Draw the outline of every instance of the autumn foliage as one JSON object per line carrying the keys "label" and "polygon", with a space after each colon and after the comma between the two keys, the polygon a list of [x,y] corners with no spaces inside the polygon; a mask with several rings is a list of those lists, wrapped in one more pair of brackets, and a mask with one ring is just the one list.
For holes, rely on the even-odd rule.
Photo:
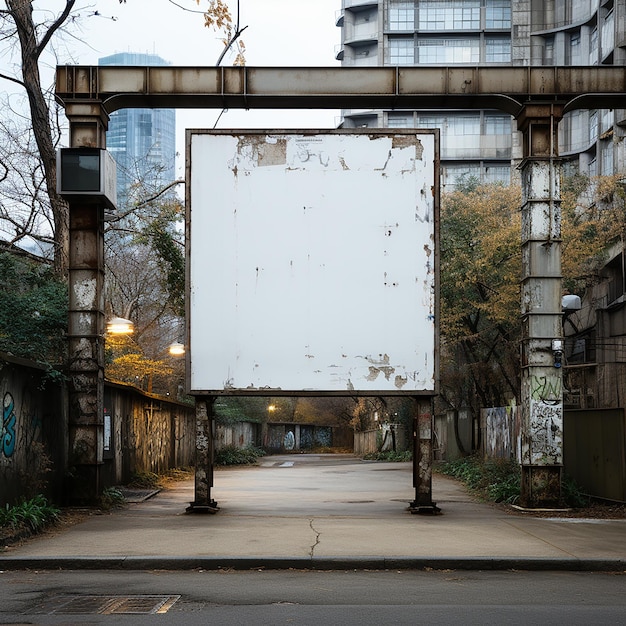
{"label": "autumn foliage", "polygon": [[[519,397],[520,287],[521,269],[521,189],[516,186],[492,185],[480,186],[470,184],[442,197],[441,216],[441,396],[442,408],[472,407],[475,414],[482,407],[501,406]],[[583,296],[586,289],[598,279],[609,246],[623,237],[626,224],[624,193],[617,177],[604,177],[593,180],[577,175],[562,180],[561,222],[563,291]]]}

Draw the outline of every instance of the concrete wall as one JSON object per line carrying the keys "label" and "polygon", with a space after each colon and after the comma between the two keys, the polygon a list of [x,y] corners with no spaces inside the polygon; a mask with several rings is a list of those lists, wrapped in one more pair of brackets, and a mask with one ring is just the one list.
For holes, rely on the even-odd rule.
{"label": "concrete wall", "polygon": [[130,386],[107,383],[105,389],[105,440],[103,480],[110,485],[123,484],[131,480],[134,474],[148,472],[161,473],[171,468],[192,466],[195,461],[195,411],[194,407],[142,392]]}
{"label": "concrete wall", "polygon": [[54,382],[46,377],[45,369],[34,366],[31,362],[0,353],[0,393],[3,403],[2,418],[0,422],[0,506],[14,503],[22,497],[29,499],[40,492],[55,500],[61,495],[66,468],[67,446],[67,398],[64,386]]}
{"label": "concrete wall", "polygon": [[467,409],[451,410],[434,416],[434,426],[433,459],[438,460],[451,461],[462,457],[473,452],[475,436],[473,432],[474,426],[471,411]]}
{"label": "concrete wall", "polygon": [[496,458],[521,460],[521,436],[517,407],[513,406],[506,407],[493,407],[481,410],[480,416],[481,444],[480,452],[484,458]]}
{"label": "concrete wall", "polygon": [[[67,392],[64,383],[55,382],[48,378],[44,369],[31,362],[0,353],[0,392],[3,402],[3,411],[0,423],[0,507],[17,502],[22,498],[28,499],[41,492],[55,502],[63,502],[65,485],[74,468],[67,466],[68,447]],[[135,473],[150,472],[158,473],[174,467],[192,466],[195,461],[195,408],[144,393],[132,387],[107,383],[105,387],[104,446],[104,460],[101,470],[102,487],[127,483]]]}
{"label": "concrete wall", "polygon": [[353,444],[352,430],[348,428],[325,426],[319,426],[308,424],[269,423],[264,433],[262,445],[269,453],[286,452],[297,450],[308,451],[316,448],[347,447],[352,448]]}
{"label": "concrete wall", "polygon": [[230,425],[216,424],[215,447],[218,450],[228,446],[234,446],[240,448],[244,448],[250,446],[260,446],[260,424],[247,422],[240,422]]}

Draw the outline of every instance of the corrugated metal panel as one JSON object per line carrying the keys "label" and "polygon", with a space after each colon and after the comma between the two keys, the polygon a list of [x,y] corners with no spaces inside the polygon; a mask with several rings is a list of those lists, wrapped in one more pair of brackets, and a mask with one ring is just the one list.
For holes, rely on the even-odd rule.
{"label": "corrugated metal panel", "polygon": [[594,410],[576,410],[564,411],[564,462],[565,472],[574,479],[583,491],[596,497],[626,502],[626,418],[622,409],[598,409]]}

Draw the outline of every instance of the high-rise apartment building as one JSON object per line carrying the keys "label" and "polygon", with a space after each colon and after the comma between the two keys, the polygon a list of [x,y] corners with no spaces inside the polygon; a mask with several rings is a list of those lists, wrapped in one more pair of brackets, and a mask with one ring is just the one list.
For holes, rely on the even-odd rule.
{"label": "high-rise apartment building", "polygon": [[[625,0],[343,0],[337,23],[342,28],[341,43],[337,56],[343,66],[462,65],[484,66],[581,65],[624,64],[626,57]],[[441,128],[442,187],[451,191],[459,181],[471,176],[483,182],[510,181],[512,168],[522,153],[514,119],[500,110],[343,110],[343,127],[396,127]],[[588,175],[607,174],[623,167],[624,161],[621,139],[626,118],[625,111],[594,110],[570,112],[560,124],[560,153],[565,159],[566,172],[580,171]]]}
{"label": "high-rise apartment building", "polygon": [[[138,185],[149,191],[157,191],[167,184],[175,180],[175,111],[171,109],[122,109],[111,113],[107,135],[107,148],[115,159],[117,166],[117,182],[118,204],[123,205],[133,186]],[[156,55],[137,53],[118,53],[99,59],[99,65],[149,65],[169,65],[166,61]]]}

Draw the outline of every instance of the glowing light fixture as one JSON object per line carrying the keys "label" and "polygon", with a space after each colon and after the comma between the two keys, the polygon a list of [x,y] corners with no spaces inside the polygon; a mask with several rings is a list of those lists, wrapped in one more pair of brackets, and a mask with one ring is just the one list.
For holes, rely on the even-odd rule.
{"label": "glowing light fixture", "polygon": [[127,319],[119,317],[115,317],[110,320],[107,324],[106,329],[107,333],[118,335],[126,335],[134,333],[134,326],[133,322]]}
{"label": "glowing light fixture", "polygon": [[169,347],[169,354],[173,356],[181,356],[185,354],[185,345],[179,342],[173,342]]}

